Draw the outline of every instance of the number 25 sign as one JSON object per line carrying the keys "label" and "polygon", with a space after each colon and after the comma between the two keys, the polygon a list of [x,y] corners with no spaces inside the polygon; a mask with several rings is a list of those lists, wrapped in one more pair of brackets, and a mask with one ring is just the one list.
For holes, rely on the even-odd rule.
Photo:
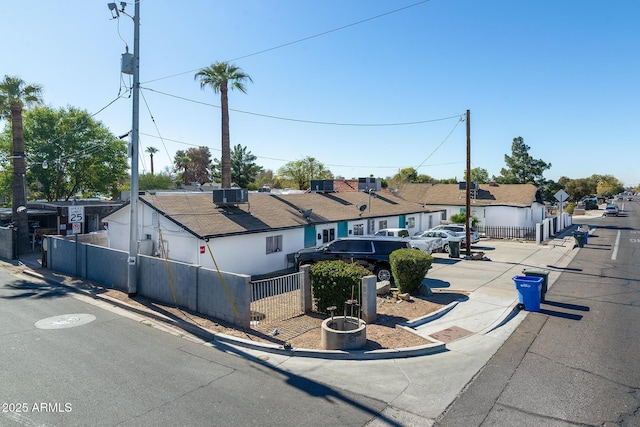
{"label": "number 25 sign", "polygon": [[69,222],[72,223],[80,223],[84,222],[84,206],[77,206],[73,205],[75,206],[68,206]]}

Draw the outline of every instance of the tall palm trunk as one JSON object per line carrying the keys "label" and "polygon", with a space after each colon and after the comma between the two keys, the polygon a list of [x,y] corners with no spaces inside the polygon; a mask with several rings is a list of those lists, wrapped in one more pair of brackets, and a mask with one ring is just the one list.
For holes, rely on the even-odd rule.
{"label": "tall palm trunk", "polygon": [[228,109],[228,89],[225,83],[220,89],[221,95],[221,100],[222,118],[221,123],[222,139],[221,168],[222,188],[231,188],[231,173],[230,150],[229,112]]}
{"label": "tall palm trunk", "polygon": [[13,138],[13,173],[12,192],[13,196],[12,205],[12,217],[17,229],[17,243],[18,255],[26,253],[29,245],[28,238],[28,218],[26,209],[18,212],[19,207],[26,207],[26,165],[25,161],[22,116],[22,107],[18,102],[13,102],[10,106]]}
{"label": "tall palm trunk", "polygon": [[153,153],[150,153],[150,159],[151,171],[151,175],[154,175],[154,166],[153,157]]}

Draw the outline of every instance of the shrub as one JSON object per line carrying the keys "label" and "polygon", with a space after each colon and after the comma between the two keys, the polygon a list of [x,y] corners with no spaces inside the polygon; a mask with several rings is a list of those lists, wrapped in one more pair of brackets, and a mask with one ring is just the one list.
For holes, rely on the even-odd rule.
{"label": "shrub", "polygon": [[433,261],[433,257],[429,254],[420,250],[410,249],[399,249],[390,254],[391,269],[396,285],[401,293],[415,293],[419,288]]}
{"label": "shrub", "polygon": [[[566,212],[572,215],[573,214],[575,209],[576,209],[576,204],[575,202],[572,202],[568,203],[564,210]],[[587,209],[586,206],[585,209]],[[596,206],[597,208],[597,205]]]}
{"label": "shrub", "polygon": [[353,298],[358,299],[360,294],[361,280],[364,276],[371,275],[371,272],[365,268],[357,264],[337,260],[335,261],[323,261],[313,264],[310,269],[310,275],[314,299],[318,312],[327,312],[327,307],[336,306],[339,312],[343,309],[346,301]]}
{"label": "shrub", "polygon": [[[457,224],[465,224],[466,222],[466,213],[462,212],[459,212],[461,213],[451,215],[450,220],[452,223]],[[477,229],[479,221],[475,216],[471,216],[470,218],[471,226]]]}

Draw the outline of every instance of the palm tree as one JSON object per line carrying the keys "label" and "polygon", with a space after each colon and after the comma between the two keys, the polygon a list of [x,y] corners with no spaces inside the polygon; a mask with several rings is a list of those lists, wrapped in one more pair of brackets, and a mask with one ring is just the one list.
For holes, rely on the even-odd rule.
{"label": "palm tree", "polygon": [[28,85],[18,77],[5,75],[4,79],[0,84],[0,118],[6,118],[10,120],[13,140],[13,152],[12,156],[13,162],[12,203],[12,219],[17,228],[17,237],[18,253],[25,253],[28,247],[28,218],[26,212],[18,212],[18,207],[26,207],[26,168],[22,118],[23,107],[42,103],[41,93],[43,88],[39,85]]}
{"label": "palm tree", "polygon": [[215,93],[221,93],[221,105],[222,117],[221,121],[222,141],[221,166],[222,188],[230,188],[231,184],[230,140],[229,125],[229,116],[228,95],[229,85],[232,90],[237,89],[246,94],[244,82],[248,80],[252,82],[251,77],[243,72],[239,67],[223,62],[216,62],[210,66],[202,69],[195,74],[194,79],[199,80],[201,89],[203,89],[207,86],[211,86]]}
{"label": "palm tree", "polygon": [[158,152],[159,151],[157,148],[149,146],[146,150],[146,152],[150,154],[151,176],[152,175],[154,175],[154,167],[153,158],[154,154]]}

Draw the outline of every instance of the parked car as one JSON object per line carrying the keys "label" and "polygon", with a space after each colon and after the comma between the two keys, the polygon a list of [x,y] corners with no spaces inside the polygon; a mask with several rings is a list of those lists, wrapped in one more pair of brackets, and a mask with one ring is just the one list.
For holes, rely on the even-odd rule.
{"label": "parked car", "polygon": [[[442,224],[432,228],[431,230],[443,230],[441,229],[452,231],[456,233],[462,233],[466,238],[466,226],[463,224]],[[470,242],[473,244],[480,242],[480,235],[474,227],[470,227]]]}
{"label": "parked car", "polygon": [[442,251],[445,243],[442,237],[433,235],[425,235],[429,231],[424,231],[426,232],[419,233],[411,237],[409,241],[410,246],[428,253],[438,252]]}
{"label": "parked car", "polygon": [[441,239],[443,243],[441,249],[442,252],[449,252],[449,242],[453,239],[460,240],[460,247],[466,246],[466,237],[464,233],[459,233],[455,232],[445,229],[432,229],[426,231],[421,234],[422,237],[427,238],[431,238],[436,237]]}
{"label": "parked car", "polygon": [[377,237],[383,236],[381,237],[409,237],[410,234],[406,228],[389,228],[385,229],[381,229],[373,235]]}
{"label": "parked car", "polygon": [[354,262],[365,267],[374,273],[377,277],[378,281],[392,280],[391,269],[389,260],[389,256],[394,250],[405,248],[412,248],[409,244],[409,239],[389,237],[347,237],[337,239],[324,245],[300,250],[295,254],[294,259],[297,267],[307,264],[312,264],[319,261],[328,260],[341,260],[349,262]]}
{"label": "parked car", "polygon": [[610,203],[605,208],[603,216],[618,216],[619,212],[618,206],[616,204]]}

